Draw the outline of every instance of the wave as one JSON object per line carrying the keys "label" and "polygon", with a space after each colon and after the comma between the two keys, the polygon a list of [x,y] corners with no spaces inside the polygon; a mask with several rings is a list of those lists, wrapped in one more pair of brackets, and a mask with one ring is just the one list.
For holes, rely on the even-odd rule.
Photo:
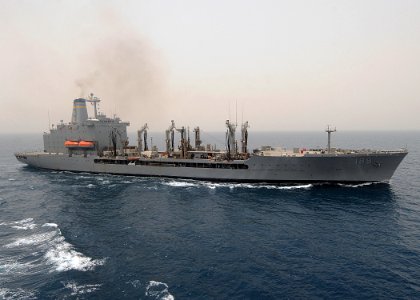
{"label": "wave", "polygon": [[45,253],[44,258],[46,258],[48,264],[52,265],[55,271],[60,272],[72,270],[84,271],[88,271],[92,270],[97,266],[103,265],[105,263],[105,259],[92,259],[73,249],[73,246],[69,243],[64,241],[64,240],[54,245]]}
{"label": "wave", "polygon": [[46,223],[41,226],[43,227],[49,227],[58,228],[58,225],[55,223]]}
{"label": "wave", "polygon": [[286,190],[303,189],[309,189],[313,187],[313,184],[307,184],[303,185],[299,185],[281,186],[273,186],[267,188],[278,189]]}
{"label": "wave", "polygon": [[338,186],[345,187],[349,187],[354,188],[370,186],[379,184],[383,184],[384,183],[376,182],[365,182],[367,183],[353,184],[348,184],[338,183]]}
{"label": "wave", "polygon": [[167,185],[173,187],[195,187],[200,185],[191,182],[183,181],[171,181],[169,182],[163,182],[164,185]]}
{"label": "wave", "polygon": [[205,187],[213,190],[217,188],[225,188],[234,189],[238,188],[245,189],[272,189],[283,190],[306,189],[313,188],[313,184],[295,185],[279,185],[255,183],[220,183],[201,181],[176,180],[171,181],[163,181],[162,184],[165,185],[178,188],[179,187],[183,188],[184,187]]}
{"label": "wave", "polygon": [[7,300],[18,299],[24,299],[26,300],[37,299],[35,292],[22,289],[23,288],[12,289],[4,288],[0,288],[0,298],[3,299]]}
{"label": "wave", "polygon": [[[27,269],[36,269],[42,263],[50,268],[50,272],[61,272],[70,270],[87,271],[93,270],[96,267],[104,264],[107,259],[94,259],[83,254],[75,250],[73,245],[66,241],[59,228],[56,223],[44,223],[41,227],[38,232],[25,236],[16,238],[3,246],[6,248],[15,248],[21,250],[18,252],[24,252],[18,257],[14,256],[3,259],[3,263],[7,263],[7,267],[10,272],[16,269],[22,269],[24,266],[17,262],[22,256],[28,259],[34,260],[34,264],[30,265]],[[12,229],[17,224],[34,224],[32,217],[24,220],[8,223],[0,223],[0,225],[11,225]]]}
{"label": "wave", "polygon": [[149,297],[153,297],[154,299],[165,300],[173,300],[176,298],[171,294],[170,294],[168,290],[168,286],[166,283],[155,281],[149,281],[149,282],[146,287],[145,296]]}
{"label": "wave", "polygon": [[9,226],[12,228],[20,230],[30,230],[34,229],[37,225],[34,223],[33,222],[33,218],[28,218],[21,220],[7,223],[7,222],[0,223],[0,226]]}
{"label": "wave", "polygon": [[203,185],[211,189],[220,188],[228,188],[233,189],[237,188],[248,189],[269,189],[284,190],[305,189],[309,189],[313,187],[313,185],[311,184],[299,185],[273,185],[254,183],[256,184],[248,183],[212,183],[206,182],[201,185]]}
{"label": "wave", "polygon": [[31,245],[39,245],[49,241],[57,234],[55,231],[51,231],[53,232],[48,232],[44,233],[34,234],[30,236],[16,239],[14,242],[5,245],[4,247],[9,248],[14,248],[22,246]]}
{"label": "wave", "polygon": [[71,296],[81,295],[94,292],[95,291],[99,289],[102,285],[103,284],[92,284],[76,285],[78,284],[74,281],[70,281],[68,282],[63,282],[61,283],[65,286],[64,287],[71,290]]}

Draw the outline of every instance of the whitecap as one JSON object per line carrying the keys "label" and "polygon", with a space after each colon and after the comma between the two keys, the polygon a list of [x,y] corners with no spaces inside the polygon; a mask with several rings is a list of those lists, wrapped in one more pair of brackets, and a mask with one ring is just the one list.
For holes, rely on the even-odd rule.
{"label": "whitecap", "polygon": [[96,186],[93,184],[88,184],[87,187],[89,188],[93,188]]}
{"label": "whitecap", "polygon": [[102,285],[103,284],[92,284],[76,285],[78,284],[74,281],[70,281],[68,282],[62,282],[65,288],[69,289],[73,292],[71,292],[71,296],[80,295],[84,294],[91,293],[99,289]]}
{"label": "whitecap", "polygon": [[145,296],[152,297],[156,299],[165,300],[173,300],[175,299],[173,295],[169,293],[168,289],[168,285],[166,283],[155,281],[149,281],[149,282],[146,287]]}
{"label": "whitecap", "polygon": [[97,266],[103,265],[105,263],[105,259],[92,259],[73,249],[73,246],[63,240],[61,243],[58,243],[49,248],[44,257],[47,261],[47,263],[53,266],[54,270],[59,272],[71,270],[87,271],[92,270]]}
{"label": "whitecap", "polygon": [[12,181],[16,181],[16,179],[14,178],[10,178],[7,180]]}
{"label": "whitecap", "polygon": [[[55,271],[59,272],[71,270],[87,271],[92,270],[97,266],[103,265],[105,263],[105,259],[93,259],[75,250],[73,246],[66,241],[56,223],[44,223],[41,228],[54,228],[54,230],[47,231],[30,235],[24,237],[20,237],[3,246],[6,248],[19,248],[30,251],[34,257],[35,256],[42,255],[43,259],[39,261],[51,266],[51,271]],[[19,268],[19,263],[15,263],[13,257],[12,259],[8,258],[4,263],[8,264],[7,268]],[[27,224],[33,220],[31,217],[27,219],[11,223],[11,224]],[[10,223],[2,223],[1,225],[9,225]]]}
{"label": "whitecap", "polygon": [[43,227],[49,227],[56,228],[59,226],[55,223],[46,223],[41,226]]}

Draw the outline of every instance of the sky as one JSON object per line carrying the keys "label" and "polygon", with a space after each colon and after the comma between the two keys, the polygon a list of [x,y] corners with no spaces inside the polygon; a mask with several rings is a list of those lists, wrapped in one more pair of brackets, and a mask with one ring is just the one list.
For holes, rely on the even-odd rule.
{"label": "sky", "polygon": [[17,0],[0,0],[0,102],[1,106],[0,133],[43,133],[52,124],[70,121],[73,99],[94,94],[101,98],[100,111],[110,116],[116,115],[131,123],[130,131],[135,131],[147,122],[151,131],[163,131],[175,120],[176,126],[199,126],[208,131],[224,131],[226,118],[239,123],[248,119],[251,131],[323,131],[328,123],[340,130],[420,130],[420,0],[380,0],[256,1],[237,0],[213,1],[140,1]]}

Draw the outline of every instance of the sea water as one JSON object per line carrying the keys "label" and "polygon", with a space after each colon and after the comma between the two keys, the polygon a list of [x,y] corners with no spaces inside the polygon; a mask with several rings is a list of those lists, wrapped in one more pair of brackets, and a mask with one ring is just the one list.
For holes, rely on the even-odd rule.
{"label": "sea water", "polygon": [[[42,138],[38,135],[1,135],[0,165],[0,299],[214,299],[349,298],[420,298],[420,132],[341,132],[332,137],[336,146],[360,148],[408,148],[410,152],[400,166],[389,184],[335,185],[306,184],[294,186],[266,184],[219,183],[176,179],[150,178],[37,170],[18,163],[12,152],[31,149],[42,149]],[[252,133],[250,149],[260,144],[287,147],[325,147],[325,135],[318,133],[272,133]]]}

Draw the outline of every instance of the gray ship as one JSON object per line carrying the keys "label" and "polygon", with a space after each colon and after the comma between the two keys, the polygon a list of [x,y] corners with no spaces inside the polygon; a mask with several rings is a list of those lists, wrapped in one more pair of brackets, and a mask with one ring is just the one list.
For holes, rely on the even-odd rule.
{"label": "gray ship", "polygon": [[[91,95],[87,99],[79,98],[74,100],[72,118],[70,123],[61,122],[43,135],[44,145],[44,152],[27,152],[14,154],[19,161],[33,167],[44,169],[143,176],[167,177],[219,181],[282,183],[326,182],[339,183],[388,182],[393,175],[399,164],[408,153],[406,149],[390,151],[336,149],[331,147],[331,134],[335,129],[327,128],[328,138],[328,146],[324,149],[312,149],[296,148],[289,150],[264,146],[249,153],[248,149],[248,121],[241,125],[241,136],[239,148],[235,133],[237,126],[228,120],[226,122],[226,149],[218,149],[201,143],[199,126],[193,129],[194,144],[190,142],[189,131],[185,127],[177,128],[173,120],[165,133],[165,149],[161,151],[155,146],[149,149],[147,135],[148,127],[146,123],[138,132],[138,142],[136,146],[129,146],[127,132],[128,122],[123,122],[117,117],[110,118],[98,112],[97,105],[100,99]],[[94,107],[94,117],[89,119],[86,104],[91,102]],[[179,145],[175,145],[175,132],[180,133]]]}

